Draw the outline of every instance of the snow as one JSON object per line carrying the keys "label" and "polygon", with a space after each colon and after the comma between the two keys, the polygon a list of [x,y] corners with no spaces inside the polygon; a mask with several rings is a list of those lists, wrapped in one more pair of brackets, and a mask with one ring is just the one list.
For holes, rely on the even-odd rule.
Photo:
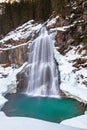
{"label": "snow", "polygon": [[56,16],[56,17],[50,20],[49,18],[47,22],[47,27],[52,25],[55,24],[59,17],[60,16]]}
{"label": "snow", "polygon": [[[80,68],[82,69],[75,71],[77,72],[74,72],[76,68],[74,66],[73,68],[73,63],[69,62],[69,60],[72,60],[80,57],[80,55],[75,55],[75,54],[74,50],[70,51],[69,53],[64,56],[62,55],[57,51],[56,50],[55,48],[54,50],[54,54],[55,58],[59,65],[59,67],[61,79],[60,89],[64,92],[67,96],[72,97],[82,102],[87,103],[87,89],[86,85],[82,84],[83,81],[87,81],[87,72],[86,68]],[[85,76],[84,77],[82,80],[81,75]]]}
{"label": "snow", "polygon": [[87,129],[87,114],[73,118],[62,121],[61,124],[62,124],[74,127]]}
{"label": "snow", "polygon": [[[84,56],[82,54],[79,54],[78,50],[79,50],[78,48],[80,48],[80,49],[83,48],[83,45],[79,45],[74,47],[74,46],[71,46],[73,48],[69,51],[66,54],[65,56],[66,58],[69,61],[69,60],[74,60],[78,58],[82,58],[83,57],[84,59],[87,59],[87,56],[86,55]],[[82,52],[83,54],[84,52]],[[84,50],[83,51],[84,51]]]}
{"label": "snow", "polygon": [[36,130],[34,129],[39,130],[59,130],[57,129],[62,130],[83,130],[83,129],[71,127],[63,125],[62,125],[55,123],[48,122],[35,119],[22,117],[6,117],[4,113],[2,112],[0,112],[0,130],[22,130],[26,129],[27,130]]}
{"label": "snow", "polygon": [[16,89],[17,85],[16,78],[17,73],[21,71],[26,64],[27,63],[23,64],[20,68],[16,69],[11,67],[7,67],[7,68],[0,67],[0,73],[2,76],[2,78],[0,78],[0,109],[4,104],[6,101],[7,103],[7,98],[6,100],[3,96],[7,93],[12,91]]}
{"label": "snow", "polygon": [[32,42],[30,41],[28,42],[14,46],[10,45],[8,46],[10,47],[1,49],[1,51],[6,50],[14,49],[20,47],[27,45],[30,45],[28,44]]}
{"label": "snow", "polygon": [[[17,30],[13,31],[12,31],[5,36],[5,37],[0,40],[0,45],[2,43],[3,44],[7,41],[13,39],[11,40],[17,41],[21,39],[25,39],[29,37],[30,36],[32,35],[30,34],[34,35],[34,33],[39,31],[42,26],[42,24],[40,24],[34,23],[34,20],[31,20],[27,22],[21,26],[15,29]],[[9,44],[9,46],[10,46],[10,45]],[[1,47],[1,49],[2,49],[2,48]]]}
{"label": "snow", "polygon": [[6,101],[7,103],[7,99],[5,99],[0,93],[0,110],[2,108],[5,103]]}
{"label": "snow", "polygon": [[71,24],[71,25],[59,27],[51,29],[51,31],[66,31],[66,29],[67,29],[74,26],[74,24]]}
{"label": "snow", "polygon": [[57,28],[50,29],[51,33],[53,31],[65,31],[65,28],[61,27],[57,27]]}

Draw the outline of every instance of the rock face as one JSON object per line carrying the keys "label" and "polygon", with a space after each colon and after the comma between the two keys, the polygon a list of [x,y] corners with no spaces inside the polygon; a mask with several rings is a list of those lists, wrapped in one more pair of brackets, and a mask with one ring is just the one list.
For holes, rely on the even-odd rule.
{"label": "rock face", "polygon": [[71,46],[76,46],[81,45],[84,47],[80,48],[79,49],[79,53],[84,50],[85,54],[83,55],[86,55],[87,53],[87,45],[86,47],[87,39],[87,20],[86,18],[87,14],[85,13],[87,10],[86,1],[80,0],[82,1],[78,1],[74,0],[73,2],[69,2],[67,6],[66,4],[67,7],[68,5],[69,11],[68,13],[66,7],[65,10],[62,11],[65,12],[63,11],[67,12],[65,17],[63,14],[65,13],[62,14],[61,12],[61,18],[60,16],[56,23],[54,27],[54,28],[63,26],[67,26],[66,27],[65,31],[57,31],[56,40],[57,41],[56,46],[60,47],[59,48],[59,50],[61,54],[65,54],[67,51],[71,49]]}
{"label": "rock face", "polygon": [[3,66],[7,66],[13,64],[22,65],[26,60],[27,62],[28,56],[27,58],[28,45],[22,45],[24,46],[16,47],[11,49],[1,50],[0,53],[0,64]]}
{"label": "rock face", "polygon": [[22,25],[22,26],[17,28],[13,31],[12,31],[9,33],[4,37],[2,37],[2,39],[0,41],[0,65],[4,66],[8,66],[12,64],[16,64],[20,66],[21,65],[28,60],[28,52],[29,48],[28,48],[30,43],[33,41],[31,40],[38,36],[38,30],[36,33],[35,27],[39,26],[38,25],[36,22],[35,24],[33,20],[32,20],[28,22]]}
{"label": "rock face", "polygon": [[[70,59],[69,57],[69,62],[72,63],[75,68],[76,69],[72,71],[75,73],[78,73],[76,72],[83,70],[81,69],[86,70],[87,68],[87,12],[86,14],[87,10],[87,4],[86,0],[82,0],[78,1],[75,1],[68,3],[68,8],[70,8],[69,13],[67,11],[66,17],[64,17],[64,14],[57,20],[55,25],[54,28],[61,27],[59,26],[65,27],[65,31],[63,31],[57,30],[56,40],[56,44],[55,44],[58,50],[62,55],[66,55],[67,58],[67,53],[70,52],[72,53],[71,56],[72,54],[71,58],[73,57],[73,51],[74,49],[75,54],[80,56],[80,58],[75,57],[74,60]],[[77,78],[77,81],[80,82],[81,80],[83,81],[82,84],[83,85],[86,87],[87,87],[87,81],[86,83],[87,77],[87,76],[84,76],[84,74],[78,76],[76,76],[80,78]],[[60,25],[57,24],[60,23]],[[66,10],[65,11],[66,13]]]}

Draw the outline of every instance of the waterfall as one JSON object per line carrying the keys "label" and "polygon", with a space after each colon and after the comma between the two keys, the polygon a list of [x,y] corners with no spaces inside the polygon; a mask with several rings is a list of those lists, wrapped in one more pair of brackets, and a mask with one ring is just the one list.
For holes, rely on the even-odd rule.
{"label": "waterfall", "polygon": [[55,61],[53,57],[53,51],[54,47],[53,42],[50,36],[49,36],[47,31],[45,27],[43,27],[40,32],[40,36],[33,41],[30,46],[29,54],[28,67],[28,84],[26,92],[28,95],[37,96],[57,96],[59,95],[59,91],[58,76],[58,71]]}

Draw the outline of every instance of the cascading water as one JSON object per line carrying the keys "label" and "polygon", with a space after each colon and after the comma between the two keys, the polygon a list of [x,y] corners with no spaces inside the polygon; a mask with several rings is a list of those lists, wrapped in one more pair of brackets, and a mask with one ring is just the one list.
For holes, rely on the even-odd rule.
{"label": "cascading water", "polygon": [[55,61],[53,57],[53,48],[54,48],[52,40],[50,36],[49,36],[45,27],[44,27],[41,29],[40,36],[34,40],[30,46],[29,55],[28,67],[29,71],[28,78],[28,84],[26,92],[28,95],[37,96],[57,96],[59,95],[59,91],[58,76],[58,72],[57,67]]}

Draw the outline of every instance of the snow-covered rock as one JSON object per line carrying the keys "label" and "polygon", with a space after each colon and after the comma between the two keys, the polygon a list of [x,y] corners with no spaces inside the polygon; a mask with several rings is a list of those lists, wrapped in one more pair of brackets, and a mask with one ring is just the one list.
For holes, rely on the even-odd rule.
{"label": "snow-covered rock", "polygon": [[[66,56],[61,55],[55,48],[54,53],[56,55],[54,55],[57,62],[58,62],[59,66],[60,73],[61,79],[60,89],[68,96],[76,99],[82,102],[87,103],[87,89],[86,85],[83,84],[84,81],[87,80],[87,72],[86,68],[82,68],[78,70],[75,72],[73,71],[77,68],[73,67],[73,63],[70,62],[71,59],[75,59],[75,55],[76,57],[80,57],[80,55],[76,55],[72,53],[72,55],[69,54],[69,55],[64,55]],[[83,75],[82,77],[84,78],[81,78],[81,76],[82,74]],[[69,60],[68,57],[68,56],[69,56]]]}
{"label": "snow-covered rock", "polygon": [[9,92],[10,93],[16,92],[17,84],[16,79],[17,81],[16,77],[17,73],[19,73],[23,68],[26,64],[27,63],[23,64],[20,68],[16,69],[11,67],[7,67],[7,68],[0,67],[0,73],[2,74],[3,73],[8,74],[7,77],[4,77],[0,78],[0,109],[2,107],[7,100],[7,99],[4,98],[5,94]]}

